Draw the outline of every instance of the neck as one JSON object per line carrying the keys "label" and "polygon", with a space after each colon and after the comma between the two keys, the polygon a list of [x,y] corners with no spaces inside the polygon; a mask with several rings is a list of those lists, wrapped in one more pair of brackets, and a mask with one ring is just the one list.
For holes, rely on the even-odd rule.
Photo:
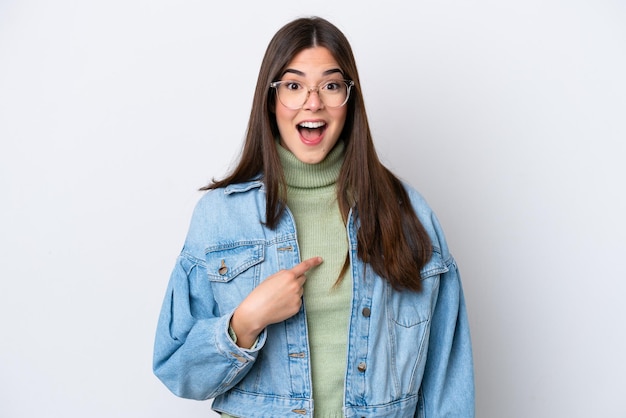
{"label": "neck", "polygon": [[307,164],[297,159],[297,157],[287,149],[283,147],[277,142],[277,149],[282,164],[286,182],[288,186],[299,188],[314,188],[327,186],[335,183],[338,177],[343,162],[344,154],[344,145],[343,141],[338,141],[337,143],[322,162],[315,164]]}

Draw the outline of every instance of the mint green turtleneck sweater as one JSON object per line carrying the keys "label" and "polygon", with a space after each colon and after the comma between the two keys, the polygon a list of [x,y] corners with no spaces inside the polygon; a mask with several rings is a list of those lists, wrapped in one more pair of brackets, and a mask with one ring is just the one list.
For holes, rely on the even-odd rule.
{"label": "mint green turtleneck sweater", "polygon": [[[314,418],[343,418],[343,402],[346,365],[348,330],[352,291],[351,277],[349,271],[345,273],[339,285],[334,288],[348,253],[347,232],[336,200],[336,183],[344,156],[344,144],[340,140],[323,161],[317,164],[307,164],[300,161],[289,151],[276,143],[287,185],[287,205],[295,220],[301,261],[318,255],[324,259],[323,263],[306,273],[307,279],[304,286],[304,301],[307,318],[314,405]],[[222,414],[222,418],[233,418],[229,415]]]}
{"label": "mint green turtleneck sweater", "polygon": [[351,278],[348,270],[338,286],[334,288],[348,253],[347,231],[336,200],[336,182],[344,157],[344,144],[340,140],[320,164],[306,164],[298,160],[291,152],[278,145],[278,150],[287,183],[287,205],[295,219],[298,242],[302,260],[319,255],[324,259],[322,264],[308,272],[304,288],[304,301],[307,317],[312,371],[314,410],[314,418],[342,418],[347,346],[347,335],[351,302]]}

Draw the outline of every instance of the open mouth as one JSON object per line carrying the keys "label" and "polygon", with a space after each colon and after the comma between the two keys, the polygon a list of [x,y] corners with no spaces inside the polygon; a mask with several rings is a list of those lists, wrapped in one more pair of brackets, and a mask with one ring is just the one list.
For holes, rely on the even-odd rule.
{"label": "open mouth", "polygon": [[325,122],[319,121],[307,121],[296,125],[302,139],[307,142],[316,142],[320,141],[325,131],[327,126]]}

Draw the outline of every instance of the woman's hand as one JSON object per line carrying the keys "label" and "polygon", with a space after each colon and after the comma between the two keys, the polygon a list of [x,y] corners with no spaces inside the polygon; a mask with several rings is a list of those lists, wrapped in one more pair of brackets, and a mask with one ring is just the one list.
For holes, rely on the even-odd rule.
{"label": "woman's hand", "polygon": [[288,319],[299,311],[302,304],[303,287],[306,280],[305,273],[312,268],[322,263],[322,257],[314,257],[303,261],[289,270],[282,270],[269,277],[253,290],[241,303],[234,313],[230,325],[237,337],[237,345],[241,347],[250,348],[254,343],[261,331],[268,325]]}

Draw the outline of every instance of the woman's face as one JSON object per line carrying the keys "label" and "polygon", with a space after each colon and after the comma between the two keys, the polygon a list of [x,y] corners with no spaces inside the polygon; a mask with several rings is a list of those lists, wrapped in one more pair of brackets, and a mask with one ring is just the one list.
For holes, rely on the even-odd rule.
{"label": "woman's face", "polygon": [[[344,126],[348,105],[332,108],[323,103],[316,91],[311,91],[302,108],[297,110],[291,109],[282,104],[280,100],[276,100],[275,114],[280,135],[280,144],[294,154],[300,161],[310,164],[320,163],[332,149],[338,140]],[[294,57],[281,77],[281,81],[287,80],[296,82],[304,88],[309,89],[330,81],[339,81],[344,80],[342,70],[328,49],[321,47],[314,47],[301,51]]]}

